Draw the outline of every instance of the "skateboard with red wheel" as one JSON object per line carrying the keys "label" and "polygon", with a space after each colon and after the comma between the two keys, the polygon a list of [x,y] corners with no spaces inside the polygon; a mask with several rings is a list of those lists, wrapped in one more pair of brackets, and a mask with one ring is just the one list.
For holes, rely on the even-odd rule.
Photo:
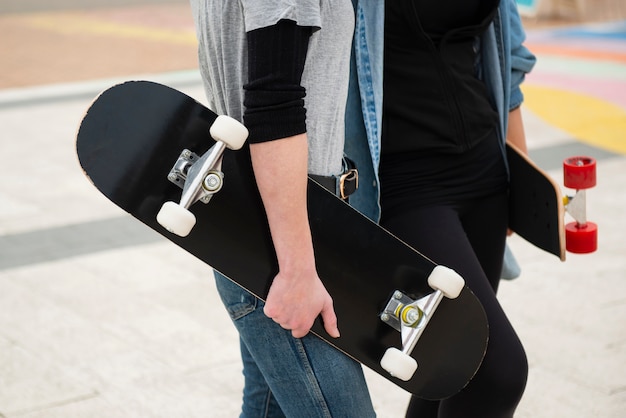
{"label": "skateboard with red wheel", "polygon": [[[510,208],[509,225],[513,231],[534,245],[557,256],[564,261],[567,252],[583,254],[597,250],[597,224],[587,221],[586,210],[586,190],[596,185],[596,160],[589,157],[570,157],[563,161],[564,187],[577,190],[574,196],[563,196],[560,187],[552,177],[542,170],[531,160],[512,145],[507,144],[507,157],[510,175],[510,188],[509,192]],[[575,219],[565,226],[565,212]]]}
{"label": "skateboard with red wheel", "polygon": [[[151,82],[129,82],[107,89],[91,105],[81,123],[77,136],[77,153],[82,169],[97,189],[122,209],[205,263],[263,300],[278,270],[277,262],[262,202],[257,189],[246,143],[247,130],[234,119],[217,115],[191,98],[171,88]],[[487,346],[488,324],[481,304],[459,275],[444,266],[438,266],[361,214],[310,178],[308,188],[309,217],[319,276],[332,297],[342,336],[336,340],[326,334],[319,318],[314,325],[312,332],[343,352],[413,394],[426,399],[441,399],[454,395],[470,381],[480,366]]]}

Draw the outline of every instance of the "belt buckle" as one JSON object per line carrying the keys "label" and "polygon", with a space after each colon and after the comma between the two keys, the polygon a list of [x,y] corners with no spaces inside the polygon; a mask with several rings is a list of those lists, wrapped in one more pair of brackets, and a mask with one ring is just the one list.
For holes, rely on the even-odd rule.
{"label": "belt buckle", "polygon": [[[339,191],[341,199],[346,200],[349,196],[351,194],[358,189],[358,170],[354,168],[350,169],[339,177]],[[353,190],[348,193],[346,193],[345,187],[347,182],[354,182],[355,184],[354,190]]]}

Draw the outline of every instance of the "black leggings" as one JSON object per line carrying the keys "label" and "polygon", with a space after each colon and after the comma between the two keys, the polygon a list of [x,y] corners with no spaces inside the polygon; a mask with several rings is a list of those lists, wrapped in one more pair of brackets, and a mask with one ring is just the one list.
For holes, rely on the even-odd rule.
{"label": "black leggings", "polygon": [[525,388],[528,371],[527,359],[521,343],[496,298],[496,293],[501,271],[508,219],[508,200],[505,192],[487,198],[477,199],[459,204],[411,208],[389,214],[384,211],[381,223],[384,227],[437,263],[450,267],[463,276],[467,284],[481,301],[488,317],[490,332],[490,338],[486,355],[480,368],[473,380],[457,395],[442,401],[426,401],[413,397],[407,412],[407,417],[478,417],[482,418],[497,417],[512,417]]}

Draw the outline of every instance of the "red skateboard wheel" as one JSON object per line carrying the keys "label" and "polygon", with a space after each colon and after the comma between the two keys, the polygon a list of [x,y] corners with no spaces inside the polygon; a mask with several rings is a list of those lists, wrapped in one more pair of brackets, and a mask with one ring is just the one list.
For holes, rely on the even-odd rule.
{"label": "red skateboard wheel", "polygon": [[594,187],[596,184],[596,161],[594,158],[581,156],[566,158],[563,163],[564,173],[564,183],[565,187],[578,190],[586,189]]}
{"label": "red skateboard wheel", "polygon": [[597,250],[597,224],[588,221],[584,226],[574,222],[567,224],[565,228],[566,236],[566,250],[572,253],[584,254],[593,252]]}

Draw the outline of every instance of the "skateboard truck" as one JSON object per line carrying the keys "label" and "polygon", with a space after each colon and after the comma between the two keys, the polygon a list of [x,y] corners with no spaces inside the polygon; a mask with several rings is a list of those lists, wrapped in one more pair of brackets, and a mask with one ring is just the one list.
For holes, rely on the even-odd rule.
{"label": "skateboard truck", "polygon": [[157,222],[174,234],[184,237],[188,235],[196,222],[195,215],[189,211],[189,207],[198,201],[208,203],[213,195],[219,191],[223,184],[224,175],[221,170],[223,154],[227,148],[234,150],[240,149],[247,139],[248,131],[242,124],[230,117],[221,115],[216,118],[209,130],[211,137],[217,141],[205,154],[199,156],[187,149],[184,149],[166,178],[183,189],[180,203],[169,201],[164,203],[157,215]]}
{"label": "skateboard truck", "polygon": [[381,367],[393,376],[405,381],[409,381],[417,369],[418,365],[415,359],[410,355],[416,346],[422,334],[444,297],[451,299],[458,297],[465,284],[464,279],[453,270],[443,266],[436,266],[428,278],[428,285],[436,291],[420,299],[415,300],[396,289],[380,316],[381,320],[401,333],[402,350],[394,347],[388,348],[380,362]]}
{"label": "skateboard truck", "polygon": [[590,157],[571,157],[564,160],[563,164],[564,182],[565,187],[576,190],[575,196],[564,196],[563,203],[567,212],[574,218],[575,222],[568,223],[565,227],[566,239],[566,250],[573,253],[587,253],[594,252],[597,248],[597,224],[587,221],[586,208],[586,189],[593,188],[596,184],[596,160]]}
{"label": "skateboard truck", "polygon": [[[167,177],[171,182],[179,186],[183,191],[181,198],[181,205],[185,205],[188,202],[200,201],[205,204],[209,202],[212,196],[220,190],[223,184],[224,175],[221,171],[221,165],[224,148],[223,143],[217,143],[205,154],[201,157],[189,150],[185,149],[181,154]],[[201,175],[204,171],[205,165],[208,170],[206,175]],[[201,188],[196,184],[198,181],[202,181]],[[189,176],[191,182],[185,182]]]}

